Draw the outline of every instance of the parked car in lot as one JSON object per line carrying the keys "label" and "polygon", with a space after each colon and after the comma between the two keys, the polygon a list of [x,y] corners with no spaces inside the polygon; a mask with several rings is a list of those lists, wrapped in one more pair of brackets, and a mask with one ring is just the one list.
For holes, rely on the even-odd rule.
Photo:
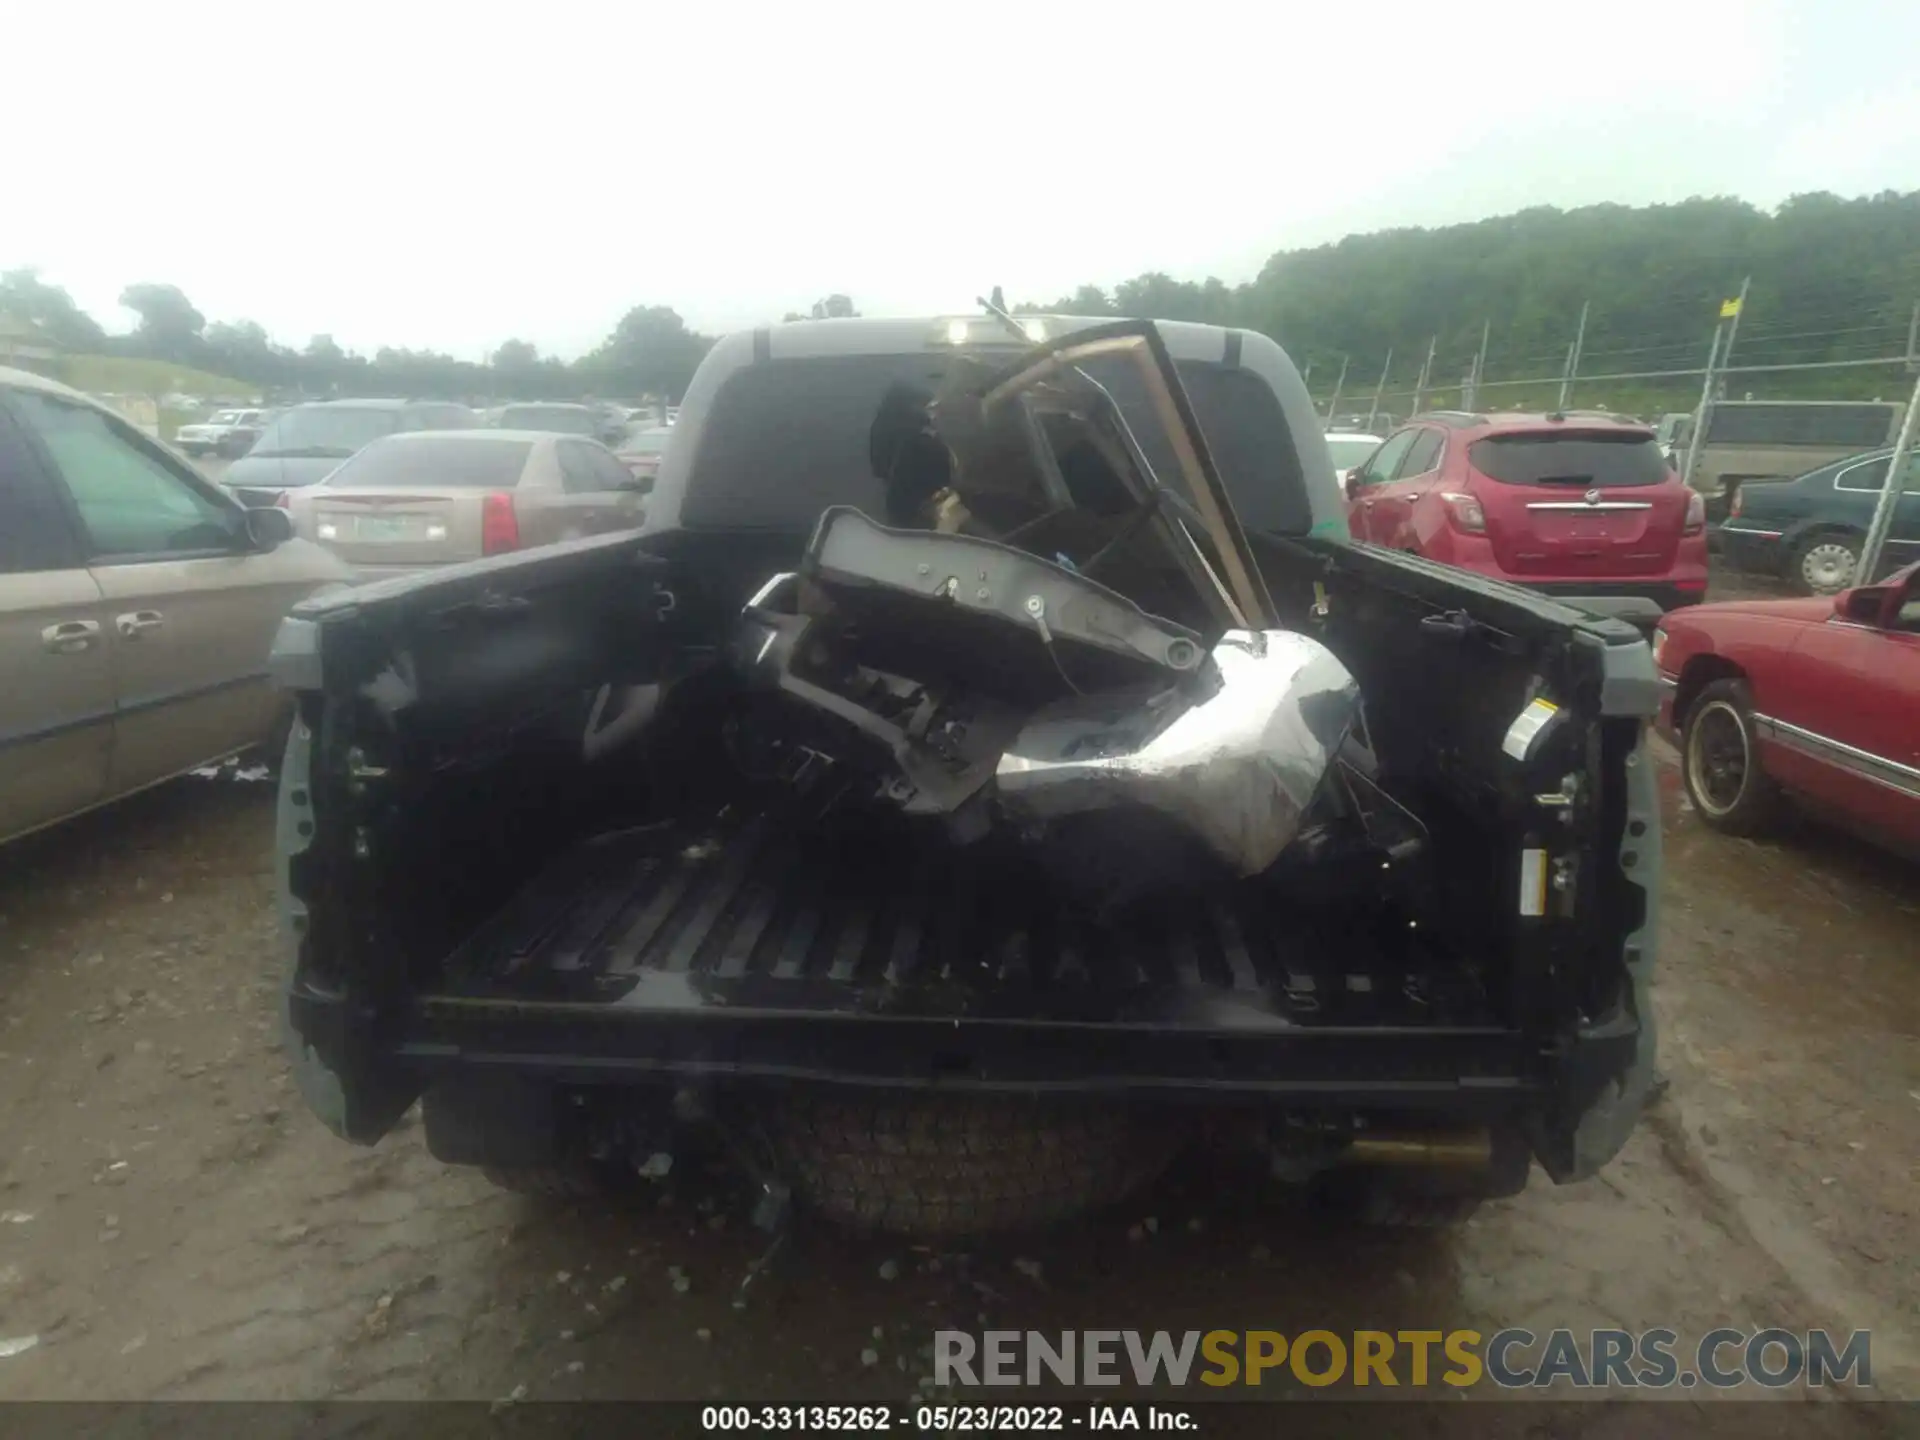
{"label": "parked car in lot", "polygon": [[1751,836],[1776,822],[1785,797],[1897,848],[1920,853],[1920,564],[1878,585],[1844,590],[1837,597],[1720,603],[1669,616],[1655,636],[1655,655],[1665,691],[1659,724],[1681,749],[1683,776],[1689,797],[1705,824],[1729,833]]}
{"label": "parked car in lot", "polygon": [[608,428],[606,418],[600,409],[586,404],[552,402],[513,404],[507,405],[498,411],[494,424],[502,429],[547,431],[600,439],[605,436]]}
{"label": "parked car in lot", "polygon": [[384,436],[407,431],[475,428],[479,421],[470,408],[453,402],[368,399],[315,402],[295,406],[276,415],[246,456],[230,466],[220,480],[247,505],[284,505],[286,493],[318,482],[366,445]]}
{"label": "parked car in lot", "polygon": [[657,475],[673,432],[672,426],[641,423],[634,426],[613,446],[614,454],[648,490]]}
{"label": "parked car in lot", "polygon": [[294,602],[348,576],[338,559],[293,537],[285,514],[248,511],[177,456],[79,392],[24,372],[0,369],[0,677],[0,842],[247,747],[266,743],[290,708],[266,681],[267,652],[280,621]]}
{"label": "parked car in lot", "polygon": [[641,482],[606,448],[591,440],[544,431],[476,430],[396,434],[370,444],[317,485],[292,493],[288,507],[297,533],[334,551],[364,580],[585,536],[638,527],[644,517]]}
{"label": "parked car in lot", "polygon": [[174,435],[174,444],[190,456],[199,457],[211,454],[233,457],[243,455],[253,444],[268,421],[270,412],[263,409],[229,409],[216,411],[207,421],[179,426]]}
{"label": "parked car in lot", "polygon": [[[1901,403],[1878,401],[1724,401],[1713,404],[1688,483],[1706,498],[1708,519],[1718,522],[1726,517],[1737,494],[1747,483],[1787,479],[1864,452],[1891,447],[1898,434],[1906,408]],[[1678,464],[1685,464],[1696,420],[1691,414],[1680,417],[1672,435],[1673,452]]]}
{"label": "parked car in lot", "polygon": [[1350,528],[1356,539],[1504,579],[1647,626],[1666,610],[1703,601],[1708,579],[1704,504],[1668,466],[1649,427],[1600,416],[1442,412],[1415,417],[1388,439],[1347,483]]}
{"label": "parked car in lot", "polygon": [[1336,471],[1343,483],[1375,453],[1383,442],[1383,437],[1369,433],[1336,430],[1327,432],[1325,438]]}
{"label": "parked car in lot", "polygon": [[[1892,451],[1890,447],[1874,453],[1855,455],[1783,482],[1750,482],[1736,490],[1728,518],[1714,531],[1718,550],[1730,568],[1788,578],[1809,594],[1833,595],[1854,582],[1866,533],[1887,479]],[[1920,452],[1910,456],[1904,492],[1897,501],[1883,563],[1893,568],[1920,557]]]}

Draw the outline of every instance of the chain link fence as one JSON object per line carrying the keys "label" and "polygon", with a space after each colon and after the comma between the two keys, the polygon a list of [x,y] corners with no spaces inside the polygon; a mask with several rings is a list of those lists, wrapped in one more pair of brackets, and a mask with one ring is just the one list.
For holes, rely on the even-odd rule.
{"label": "chain link fence", "polygon": [[1687,307],[1702,310],[1697,340],[1656,339],[1630,321],[1610,317],[1605,297],[1588,300],[1568,322],[1564,349],[1543,352],[1535,329],[1528,343],[1515,343],[1487,321],[1397,343],[1384,355],[1338,355],[1313,359],[1306,378],[1317,405],[1330,422],[1374,429],[1418,411],[1440,409],[1539,411],[1572,408],[1615,410],[1651,418],[1670,411],[1691,411],[1706,399],[1902,399],[1920,368],[1920,261],[1917,257],[1901,299],[1838,291],[1769,294],[1742,282],[1717,304],[1702,306],[1697,294],[1683,297]]}

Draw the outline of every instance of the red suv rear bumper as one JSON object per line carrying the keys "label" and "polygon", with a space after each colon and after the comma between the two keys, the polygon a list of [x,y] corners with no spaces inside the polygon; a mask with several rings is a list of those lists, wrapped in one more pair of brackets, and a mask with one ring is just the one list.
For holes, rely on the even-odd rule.
{"label": "red suv rear bumper", "polygon": [[1664,611],[1704,602],[1709,574],[1705,534],[1685,537],[1674,564],[1662,573],[1646,575],[1593,575],[1585,576],[1513,574],[1500,567],[1486,536],[1448,529],[1432,537],[1423,548],[1428,558],[1568,600],[1589,597],[1599,600],[1637,600],[1649,602]]}

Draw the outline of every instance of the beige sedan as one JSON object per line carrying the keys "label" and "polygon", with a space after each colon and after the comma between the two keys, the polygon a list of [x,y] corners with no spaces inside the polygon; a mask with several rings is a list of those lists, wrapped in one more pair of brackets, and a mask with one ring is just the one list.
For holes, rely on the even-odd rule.
{"label": "beige sedan", "polygon": [[349,577],[339,560],[295,538],[281,513],[244,510],[178,455],[81,393],[29,373],[0,368],[0,841],[5,841],[269,739],[290,713],[265,673],[268,653],[282,616],[302,596]]}
{"label": "beige sedan", "polygon": [[607,447],[585,437],[541,431],[474,429],[394,434],[372,442],[318,484],[290,492],[288,506],[297,533],[336,552],[363,581],[579,537],[638,527],[644,517],[643,486]]}

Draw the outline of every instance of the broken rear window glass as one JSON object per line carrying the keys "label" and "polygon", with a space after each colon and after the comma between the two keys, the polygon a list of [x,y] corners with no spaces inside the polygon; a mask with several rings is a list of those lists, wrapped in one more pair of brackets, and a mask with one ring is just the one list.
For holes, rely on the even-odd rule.
{"label": "broken rear window glass", "polygon": [[[874,418],[888,387],[900,381],[932,393],[939,388],[945,358],[932,354],[774,359],[737,372],[716,395],[690,475],[681,523],[694,528],[746,527],[809,533],[827,506],[847,503],[877,518],[887,513],[882,487],[872,470],[869,447]],[[1292,440],[1273,392],[1257,375],[1216,364],[1186,361],[1177,367],[1244,529],[1304,535],[1313,523]],[[1184,490],[1168,438],[1150,412],[1136,365],[1129,360],[1090,362],[1087,370],[1113,394],[1162,483]]]}

